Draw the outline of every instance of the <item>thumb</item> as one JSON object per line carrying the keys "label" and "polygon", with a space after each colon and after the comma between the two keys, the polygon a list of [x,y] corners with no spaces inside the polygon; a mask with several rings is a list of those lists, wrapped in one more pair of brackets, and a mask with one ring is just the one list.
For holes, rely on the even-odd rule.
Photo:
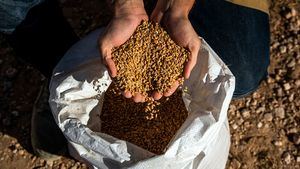
{"label": "thumb", "polygon": [[160,22],[162,19],[164,14],[167,10],[169,7],[169,1],[167,0],[158,0],[154,10],[153,11],[151,15],[151,17],[150,17],[153,22],[160,23]]}
{"label": "thumb", "polygon": [[189,78],[192,70],[196,64],[199,50],[200,50],[200,47],[201,43],[199,39],[197,37],[197,41],[196,41],[191,45],[188,47],[190,51],[191,52],[187,62],[184,69],[184,76],[187,80]]}
{"label": "thumb", "polygon": [[115,64],[113,60],[112,61],[111,51],[113,47],[112,45],[108,45],[103,43],[98,44],[100,45],[100,53],[102,57],[103,61],[104,64],[106,65],[111,76],[114,77],[117,75],[117,72]]}

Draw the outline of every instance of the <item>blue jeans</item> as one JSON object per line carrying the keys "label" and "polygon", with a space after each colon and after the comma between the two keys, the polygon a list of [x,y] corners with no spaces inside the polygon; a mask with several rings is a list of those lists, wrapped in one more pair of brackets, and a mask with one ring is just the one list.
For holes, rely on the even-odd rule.
{"label": "blue jeans", "polygon": [[269,45],[270,41],[269,22],[269,18],[268,14],[257,10],[237,5],[221,0],[201,0],[196,2],[196,3],[190,14],[190,19],[193,26],[199,35],[205,39],[212,48],[228,66],[236,78],[236,87],[234,93],[234,97],[237,98],[242,97],[254,91],[259,85],[262,80],[266,78],[267,74],[267,70],[269,63]]}
{"label": "blue jeans", "polygon": [[[236,77],[236,88],[234,93],[234,97],[242,97],[252,92],[258,87],[260,83],[267,75],[267,68],[269,64],[269,39],[270,35],[269,28],[269,19],[268,14],[257,10],[237,5],[221,0],[198,0],[190,13],[190,19],[195,29],[200,36],[204,38],[227,65]],[[72,35],[63,37],[69,29],[64,30],[58,27],[68,27],[56,23],[58,35],[60,39],[67,41],[62,44],[52,43],[50,50],[44,49],[40,51],[55,51],[55,49],[63,47],[58,54],[51,54],[46,62],[37,51],[34,55],[29,52],[30,46],[25,49],[20,51],[21,54],[27,52],[30,57],[28,60],[41,69],[43,73],[50,77],[52,70],[69,46],[77,40]],[[15,18],[9,13],[5,12],[3,4],[12,0],[0,0],[0,20],[4,22],[0,24],[0,31],[5,26],[14,25],[7,20],[2,18],[13,17],[12,21],[19,20],[13,24],[19,23],[22,17],[18,17],[16,12]],[[18,46],[23,46],[24,43],[30,44],[29,37],[22,38],[21,39],[25,42],[20,44],[19,40],[25,33],[14,33],[13,42],[17,41]],[[27,2],[28,8],[32,4],[28,2],[38,2],[38,0],[13,0]],[[36,44],[43,43],[38,39],[32,50],[36,50]],[[48,30],[34,36],[41,37],[43,33],[46,34]],[[23,22],[24,27],[28,28],[27,24]],[[37,25],[32,27],[40,30]],[[43,37],[45,42],[50,40]],[[44,20],[41,16],[38,20]],[[24,7],[23,15],[26,11]],[[31,18],[35,17],[32,13]],[[48,18],[54,18],[49,15]],[[49,38],[54,37],[52,34]],[[43,6],[47,6],[45,2]],[[39,12],[35,12],[37,16]],[[47,24],[53,25],[51,22]],[[4,23],[6,20],[9,23]],[[73,37],[73,40],[68,40]],[[50,27],[49,25],[43,27]],[[29,32],[27,30],[23,32]],[[52,31],[56,29],[51,29]]]}
{"label": "blue jeans", "polygon": [[0,0],[0,31],[6,33],[12,33],[15,29],[25,18],[27,14],[30,9],[43,1],[44,0]]}

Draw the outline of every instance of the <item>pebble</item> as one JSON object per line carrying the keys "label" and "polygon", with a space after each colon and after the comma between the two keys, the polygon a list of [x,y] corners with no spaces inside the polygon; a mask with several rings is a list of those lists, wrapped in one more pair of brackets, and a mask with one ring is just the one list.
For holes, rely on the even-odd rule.
{"label": "pebble", "polygon": [[245,120],[241,118],[237,121],[238,125],[242,125],[244,121]]}
{"label": "pebble", "polygon": [[285,46],[280,46],[280,53],[282,54],[286,53],[287,49],[287,47]]}
{"label": "pebble", "polygon": [[300,79],[298,79],[295,81],[295,85],[298,87],[300,87]]}
{"label": "pebble", "polygon": [[290,153],[287,152],[283,154],[283,158],[286,164],[290,164],[291,162],[291,157]]}
{"label": "pebble", "polygon": [[273,117],[272,113],[267,113],[265,114],[264,115],[264,119],[267,121],[272,121]]}
{"label": "pebble", "polygon": [[20,150],[18,153],[20,154],[18,155],[22,155],[21,156],[25,154],[25,151],[24,150]]}
{"label": "pebble", "polygon": [[285,91],[286,89],[286,91],[291,89],[291,85],[288,83],[286,83],[283,85],[284,89]]}
{"label": "pebble", "polygon": [[295,59],[292,59],[288,64],[287,66],[291,68],[295,66],[296,64]]}
{"label": "pebble", "polygon": [[294,134],[293,137],[293,143],[297,145],[299,145],[300,143],[300,134]]}
{"label": "pebble", "polygon": [[66,169],[66,167],[63,163],[60,167],[60,169]]}
{"label": "pebble", "polygon": [[292,17],[292,13],[290,12],[288,12],[285,16],[286,19],[290,19]]}
{"label": "pebble", "polygon": [[232,161],[232,167],[235,169],[237,169],[241,167],[241,164],[238,160],[234,159]]}
{"label": "pebble", "polygon": [[258,114],[264,112],[266,110],[264,106],[260,107],[256,110],[257,115]]}
{"label": "pebble", "polygon": [[291,15],[294,17],[296,17],[298,12],[297,11],[295,8],[292,8],[291,11]]}
{"label": "pebble", "polygon": [[284,95],[283,92],[282,88],[278,88],[277,91],[277,95],[278,97],[282,97]]}
{"label": "pebble", "polygon": [[289,129],[288,130],[289,135],[290,134],[293,133],[297,133],[297,128],[291,128]]}
{"label": "pebble", "polygon": [[275,109],[275,113],[276,117],[278,117],[282,119],[285,117],[285,111],[283,107],[280,107]]}
{"label": "pebble", "polygon": [[274,142],[274,145],[279,147],[283,145],[282,141],[278,141],[278,140]]}
{"label": "pebble", "polygon": [[261,128],[263,125],[263,123],[259,122],[257,125],[258,128]]}
{"label": "pebble", "polygon": [[53,166],[53,161],[49,160],[48,161],[47,159],[46,164],[51,167]]}
{"label": "pebble", "polygon": [[294,93],[291,93],[288,99],[291,103],[294,99]]}
{"label": "pebble", "polygon": [[77,165],[75,165],[70,168],[72,169],[77,169],[78,168]]}
{"label": "pebble", "polygon": [[250,116],[250,110],[244,109],[243,108],[242,112],[241,112],[243,117],[245,118],[249,118]]}
{"label": "pebble", "polygon": [[297,64],[295,67],[295,68],[289,75],[290,78],[297,80],[299,80],[300,76],[300,64]]}
{"label": "pebble", "polygon": [[238,127],[238,126],[235,122],[232,126],[233,129],[237,129]]}
{"label": "pebble", "polygon": [[300,163],[300,156],[297,156],[296,158],[296,162],[299,163]]}

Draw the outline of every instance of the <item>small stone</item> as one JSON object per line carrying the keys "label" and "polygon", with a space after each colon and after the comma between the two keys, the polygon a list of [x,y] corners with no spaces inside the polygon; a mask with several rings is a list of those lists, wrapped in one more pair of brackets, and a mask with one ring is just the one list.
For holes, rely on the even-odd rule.
{"label": "small stone", "polygon": [[247,121],[244,123],[244,127],[247,128],[249,128],[251,124],[249,123],[251,122]]}
{"label": "small stone", "polygon": [[269,83],[274,83],[275,81],[273,78],[269,77],[268,76],[267,83],[271,84]]}
{"label": "small stone", "polygon": [[280,48],[280,53],[282,54],[286,53],[287,49],[286,46],[280,46],[279,50]]}
{"label": "small stone", "polygon": [[295,85],[298,87],[300,87],[300,79],[298,79],[295,81]]}
{"label": "small stone", "polygon": [[293,143],[297,145],[299,145],[300,143],[300,134],[294,134],[293,137]]}
{"label": "small stone", "polygon": [[285,111],[283,107],[280,107],[275,109],[275,113],[276,117],[278,117],[282,119],[285,117]]}
{"label": "small stone", "polygon": [[17,153],[17,149],[13,149],[15,150],[12,151],[14,154]]}
{"label": "small stone", "polygon": [[288,64],[287,66],[291,68],[295,66],[296,64],[295,59],[292,59]]}
{"label": "small stone", "polygon": [[257,100],[254,100],[250,103],[254,106],[258,105],[257,104]]}
{"label": "small stone", "polygon": [[291,162],[291,157],[290,153],[286,152],[287,153],[284,153],[282,157],[283,157],[283,161],[284,160],[286,164],[290,164]]}
{"label": "small stone", "polygon": [[241,167],[241,163],[236,159],[233,159],[232,162],[232,167],[235,169],[237,169]]}
{"label": "small stone", "polygon": [[293,17],[297,16],[297,12],[298,13],[296,9],[294,8],[291,9],[291,14]]}
{"label": "small stone", "polygon": [[274,145],[279,147],[283,145],[282,141],[278,141],[278,140],[274,142]]}
{"label": "small stone", "polygon": [[259,122],[257,125],[258,128],[261,128],[263,125],[263,123]]}
{"label": "small stone", "polygon": [[238,126],[235,122],[232,126],[232,127],[234,130],[238,128]]}
{"label": "small stone", "polygon": [[300,64],[298,64],[294,67],[296,68],[288,75],[291,79],[295,79],[296,80],[300,79]]}
{"label": "small stone", "polygon": [[53,166],[53,161],[49,160],[48,161],[47,159],[46,164],[51,167]]}
{"label": "small stone", "polygon": [[241,112],[243,117],[245,118],[249,118],[250,116],[250,110],[244,109],[243,108],[242,112]]}
{"label": "small stone", "polygon": [[283,92],[282,88],[278,88],[277,91],[277,95],[278,97],[282,97],[284,95]]}
{"label": "small stone", "polygon": [[242,125],[244,121],[245,120],[241,118],[237,121],[238,125]]}
{"label": "small stone", "polygon": [[25,152],[24,150],[21,150],[17,153],[20,153],[18,154],[22,156],[26,153]]}
{"label": "small stone", "polygon": [[15,148],[18,148],[16,149],[20,148],[21,145],[18,143],[15,145]]}
{"label": "small stone", "polygon": [[290,134],[295,133],[297,133],[297,128],[291,128],[289,129],[288,130],[289,135]]}
{"label": "small stone", "polygon": [[258,114],[264,112],[266,110],[264,106],[260,107],[256,110],[257,115]]}
{"label": "small stone", "polygon": [[300,163],[300,156],[297,156],[296,158],[296,162],[299,163]]}
{"label": "small stone", "polygon": [[75,165],[70,168],[72,169],[77,169],[78,168],[77,165]]}
{"label": "small stone", "polygon": [[292,13],[290,12],[288,12],[285,16],[286,19],[290,19],[292,17]]}
{"label": "small stone", "polygon": [[264,115],[264,119],[267,121],[272,121],[273,117],[272,113],[267,113],[265,114]]}
{"label": "small stone", "polygon": [[36,161],[37,157],[35,156],[33,156],[31,160],[32,164],[33,163]]}
{"label": "small stone", "polygon": [[288,83],[286,83],[283,85],[284,89],[285,91],[286,89],[286,91],[291,89],[291,85]]}
{"label": "small stone", "polygon": [[291,93],[288,99],[291,103],[294,99],[294,93]]}

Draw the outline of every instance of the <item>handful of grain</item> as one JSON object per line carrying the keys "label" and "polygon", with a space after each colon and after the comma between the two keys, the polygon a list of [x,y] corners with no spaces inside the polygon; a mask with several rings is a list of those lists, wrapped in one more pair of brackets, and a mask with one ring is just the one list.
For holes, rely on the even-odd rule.
{"label": "handful of grain", "polygon": [[116,65],[117,75],[114,79],[118,88],[123,91],[126,90],[132,93],[140,93],[146,96],[153,91],[157,91],[163,93],[167,91],[175,81],[179,80],[182,84],[182,76],[184,65],[190,53],[189,51],[177,45],[169,36],[165,30],[156,23],[144,21],[137,28],[129,40],[122,45],[112,50],[112,58]]}
{"label": "handful of grain", "polygon": [[182,100],[180,91],[175,92],[170,98],[162,98],[161,100],[148,103],[136,103],[129,99],[124,98],[119,92],[115,85],[111,84],[110,88],[105,93],[101,116],[101,132],[111,135],[119,139],[125,140],[141,147],[151,152],[158,154],[162,154],[167,145],[188,116],[188,113]]}

